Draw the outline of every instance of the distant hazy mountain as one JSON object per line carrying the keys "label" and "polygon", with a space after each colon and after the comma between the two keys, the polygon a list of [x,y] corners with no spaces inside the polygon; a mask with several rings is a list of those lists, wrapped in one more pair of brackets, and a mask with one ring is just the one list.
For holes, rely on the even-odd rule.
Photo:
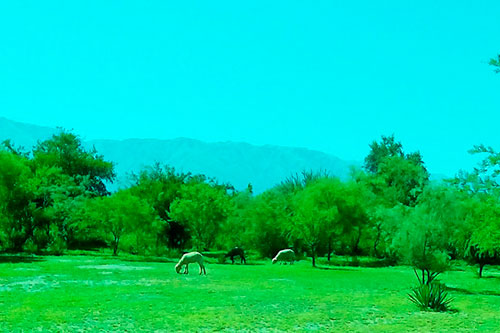
{"label": "distant hazy mountain", "polygon": [[[238,189],[245,189],[250,182],[257,194],[279,183],[287,177],[303,170],[326,170],[331,174],[343,178],[348,176],[351,165],[359,163],[345,161],[329,154],[302,148],[284,147],[267,145],[263,146],[232,142],[208,143],[192,139],[180,138],[171,140],[142,139],[114,140],[96,140],[85,142],[85,146],[95,146],[98,152],[103,155],[105,159],[115,163],[118,176],[117,181],[113,187],[126,187],[129,183],[127,174],[138,171],[157,162],[175,167],[179,171],[190,172],[194,174],[202,173],[210,177],[215,177],[218,181],[231,183]],[[58,130],[49,128],[14,122],[0,117],[0,140],[11,139],[15,144],[30,148],[39,140],[48,138]]]}
{"label": "distant hazy mountain", "polygon": [[256,146],[245,143],[226,142],[220,143],[206,143],[201,141],[183,138],[170,140],[132,139],[122,141],[106,140],[89,141],[101,153],[108,159],[117,163],[116,169],[119,176],[131,171],[137,171],[145,166],[152,165],[156,162],[173,166],[180,171],[205,174],[211,177],[216,177],[219,181],[232,183],[237,189],[245,189],[250,182],[256,192],[261,192],[280,182],[292,174],[304,170],[325,170],[344,179],[348,176],[350,163],[328,154],[301,148],[270,146]]}
{"label": "distant hazy mountain", "polygon": [[2,117],[0,117],[0,142],[1,142],[7,139],[11,139],[16,147],[18,146],[22,146],[26,149],[29,150],[36,144],[38,140],[44,140],[51,137],[55,133],[57,132],[57,129],[23,123],[12,121]]}

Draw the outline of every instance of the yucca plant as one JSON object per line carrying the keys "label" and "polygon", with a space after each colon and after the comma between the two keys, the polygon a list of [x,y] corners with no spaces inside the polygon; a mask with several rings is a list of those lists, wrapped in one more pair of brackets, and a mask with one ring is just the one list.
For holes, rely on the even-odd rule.
{"label": "yucca plant", "polygon": [[412,288],[412,292],[408,294],[411,301],[415,304],[422,310],[428,311],[428,310],[441,312],[449,310],[449,306],[453,299],[449,295],[446,289],[445,285],[437,281],[434,281],[428,284],[424,283],[420,283],[417,287]]}

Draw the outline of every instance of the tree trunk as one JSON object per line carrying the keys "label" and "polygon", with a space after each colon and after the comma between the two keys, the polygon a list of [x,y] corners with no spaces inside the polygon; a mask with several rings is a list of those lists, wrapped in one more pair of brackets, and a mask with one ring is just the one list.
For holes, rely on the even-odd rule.
{"label": "tree trunk", "polygon": [[378,258],[379,256],[377,248],[380,241],[381,235],[381,230],[379,226],[377,226],[377,231],[376,238],[375,238],[373,250],[374,250],[374,256]]}
{"label": "tree trunk", "polygon": [[479,270],[479,278],[483,277],[482,276],[482,272],[485,265],[484,263],[480,263]]}
{"label": "tree trunk", "polygon": [[115,236],[114,237],[113,252],[113,256],[117,256],[118,250],[119,241],[119,237]]}
{"label": "tree trunk", "polygon": [[315,244],[310,246],[312,258],[312,266],[315,267],[316,267],[316,253],[317,255],[316,247],[317,245]]}
{"label": "tree trunk", "polygon": [[352,253],[353,255],[358,254],[359,250],[359,245],[361,237],[362,231],[362,230],[359,226],[358,228],[358,233],[356,238],[355,239],[353,246]]}
{"label": "tree trunk", "polygon": [[328,249],[327,258],[328,262],[330,262],[332,249],[332,241],[331,236],[328,241]]}

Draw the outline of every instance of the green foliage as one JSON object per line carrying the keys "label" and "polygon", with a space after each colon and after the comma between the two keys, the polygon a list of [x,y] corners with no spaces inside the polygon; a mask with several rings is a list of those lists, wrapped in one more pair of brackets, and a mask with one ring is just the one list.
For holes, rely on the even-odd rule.
{"label": "green foliage", "polygon": [[392,245],[402,261],[413,266],[422,272],[422,282],[429,283],[448,268],[449,262],[449,246],[455,239],[457,226],[457,222],[461,217],[460,202],[456,200],[457,193],[451,189],[439,187],[428,187],[422,195],[417,206],[400,210],[402,223],[397,231]]}
{"label": "green foliage", "polygon": [[407,206],[411,206],[415,205],[420,194],[423,192],[424,188],[428,181],[428,176],[427,172],[422,166],[418,165],[411,161],[400,157],[388,157],[379,164],[378,175],[383,182],[384,186],[381,191],[386,198],[391,202],[395,204],[400,203]]}
{"label": "green foliage", "polygon": [[489,147],[478,145],[470,152],[486,155],[481,164],[471,172],[464,172],[445,186],[431,187],[420,153],[405,153],[401,144],[392,136],[373,142],[363,170],[353,170],[351,182],[330,178],[325,171],[299,173],[288,178],[274,188],[258,196],[253,196],[251,186],[245,191],[237,192],[228,184],[221,185],[206,176],[177,173],[174,168],[157,164],[140,172],[135,178],[135,185],[110,196],[103,183],[114,179],[113,166],[93,149],[86,151],[76,135],[63,131],[48,140],[39,143],[31,155],[7,141],[0,150],[0,250],[61,254],[68,248],[78,248],[87,244],[98,247],[108,244],[116,255],[119,250],[140,254],[158,253],[174,249],[226,249],[239,246],[258,251],[261,256],[273,256],[282,248],[293,247],[299,255],[305,251],[312,255],[314,266],[316,256],[331,253],[355,255],[369,254],[415,266],[424,279],[429,282],[446,269],[450,258],[465,258],[480,265],[480,274],[485,264],[496,264],[500,253],[500,188],[497,178],[500,173],[500,155]]}
{"label": "green foliage", "polygon": [[337,206],[339,192],[338,190],[341,186],[340,180],[335,179],[325,178],[315,182],[296,194],[294,199],[295,209],[291,227],[291,233],[297,238],[301,239],[308,247],[312,255],[312,265],[315,266],[315,260],[318,247],[321,242],[325,242],[329,239],[331,239],[333,234],[339,234],[342,228],[340,224],[339,209]]}
{"label": "green foliage", "polygon": [[418,151],[413,153],[405,154],[401,143],[396,141],[394,135],[389,137],[383,136],[380,143],[374,141],[370,146],[371,149],[369,154],[365,159],[365,169],[376,178],[370,182],[375,194],[387,197],[385,198],[394,204],[401,203],[408,206],[412,206],[416,204],[418,197],[422,192],[429,179],[429,174],[424,166],[421,154]]}
{"label": "green foliage", "polygon": [[411,293],[408,295],[411,301],[421,309],[426,311],[429,310],[435,311],[442,312],[446,311],[450,309],[450,304],[453,300],[449,295],[444,284],[435,281],[429,284],[423,283],[419,283],[417,287],[411,288]]}
{"label": "green foliage", "polygon": [[379,165],[385,158],[390,157],[404,157],[403,148],[401,143],[396,141],[394,135],[389,136],[382,136],[380,143],[373,141],[370,145],[370,153],[366,156],[365,161],[365,169],[369,172],[374,174],[378,172]]}
{"label": "green foliage", "polygon": [[195,249],[199,249],[211,248],[215,245],[215,241],[222,226],[233,209],[231,202],[224,188],[219,187],[204,183],[196,183],[192,184],[182,185],[180,198],[178,198],[170,205],[170,217],[171,219],[184,225],[188,228],[192,236],[193,245]]}
{"label": "green foliage", "polygon": [[249,226],[245,215],[248,213],[248,208],[254,199],[251,190],[249,186],[246,190],[235,194],[231,196],[231,200],[233,209],[226,220],[222,223],[217,242],[222,249],[230,249],[236,246],[245,248],[248,244],[246,237]]}
{"label": "green foliage", "polygon": [[499,264],[500,260],[499,256],[500,250],[500,223],[499,219],[500,213],[500,203],[498,197],[482,193],[472,195],[470,199],[466,202],[468,211],[463,229],[465,244],[465,257],[471,262],[479,265],[479,277],[481,277],[483,269],[486,264]]}
{"label": "green foliage", "polygon": [[86,200],[81,209],[79,222],[73,227],[77,228],[77,233],[98,232],[110,245],[113,250],[113,254],[117,256],[119,249],[120,241],[123,236],[133,234],[136,240],[135,249],[128,249],[133,252],[140,253],[149,252],[155,240],[150,238],[162,228],[162,223],[147,202],[132,195],[129,190],[124,190],[107,197],[98,197]]}
{"label": "green foliage", "polygon": [[32,201],[33,197],[33,191],[29,182],[32,175],[29,166],[29,162],[27,158],[5,150],[0,150],[0,213],[1,219],[0,231],[2,242],[1,247],[5,250],[9,250],[20,251],[26,241],[33,233],[32,214],[35,205]]}
{"label": "green foliage", "polygon": [[50,252],[60,254],[65,248],[65,244],[70,236],[67,223],[72,213],[75,198],[84,197],[87,193],[84,186],[75,183],[73,178],[63,173],[61,169],[57,167],[37,166],[33,176],[30,180],[30,184],[33,192],[33,197],[34,209],[32,213],[33,235],[37,250],[39,252],[45,249]]}
{"label": "green foliage", "polygon": [[320,170],[315,172],[311,170],[312,171],[308,171],[304,170],[301,173],[297,173],[290,176],[280,183],[276,188],[280,191],[285,194],[289,194],[294,193],[301,190],[305,188],[309,185],[320,179],[324,178],[328,178],[330,176],[326,170]]}
{"label": "green foliage", "polygon": [[171,248],[183,248],[189,238],[185,227],[175,221],[170,220],[170,206],[181,194],[182,185],[190,181],[192,177],[191,174],[177,173],[174,168],[167,166],[163,167],[158,163],[150,168],[146,168],[139,173],[135,178],[136,184],[130,189],[134,195],[147,201],[161,219],[166,222],[156,236],[156,250],[159,251],[160,243],[166,245]]}
{"label": "green foliage", "polygon": [[246,226],[244,239],[247,246],[256,250],[264,257],[273,257],[280,250],[291,246],[291,241],[287,234],[287,227],[290,223],[290,208],[291,204],[288,197],[281,192],[275,189],[271,189],[255,197],[241,214],[243,222],[241,223]]}
{"label": "green foliage", "polygon": [[475,154],[481,154],[485,157],[472,172],[462,172],[450,182],[454,187],[467,194],[466,198],[462,200],[462,204],[466,213],[464,216],[464,222],[460,229],[461,235],[463,242],[463,250],[465,258],[471,262],[479,265],[479,275],[481,278],[483,269],[486,264],[495,264],[500,263],[499,257],[500,251],[500,218],[500,185],[497,178],[500,174],[500,154],[489,147],[482,145],[477,145],[468,153]]}
{"label": "green foliage", "polygon": [[63,131],[49,139],[38,144],[33,150],[34,164],[50,167],[57,167],[61,169],[63,173],[73,178],[76,183],[84,185],[86,189],[94,195],[102,196],[108,193],[103,181],[112,181],[115,176],[112,163],[105,161],[103,156],[99,155],[94,148],[88,151],[82,147],[81,141],[76,135]]}
{"label": "green foliage", "polygon": [[496,73],[500,73],[500,54],[499,56],[498,54],[497,59],[492,58],[489,62],[489,65],[496,67],[495,71]]}

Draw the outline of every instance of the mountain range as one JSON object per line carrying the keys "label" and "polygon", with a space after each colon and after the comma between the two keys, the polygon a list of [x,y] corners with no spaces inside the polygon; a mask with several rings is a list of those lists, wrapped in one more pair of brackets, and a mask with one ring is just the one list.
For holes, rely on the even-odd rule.
{"label": "mountain range", "polygon": [[[94,140],[82,141],[85,147],[95,147],[99,154],[104,155],[105,159],[114,163],[117,175],[117,179],[110,189],[126,187],[131,184],[130,173],[136,173],[145,167],[153,165],[157,162],[174,167],[177,171],[188,172],[195,174],[201,173],[215,178],[220,182],[232,184],[238,190],[245,189],[250,182],[255,193],[263,192],[294,174],[305,170],[310,171],[324,170],[331,174],[344,179],[348,177],[352,165],[360,166],[360,162],[345,161],[335,156],[323,152],[302,148],[267,145],[259,146],[246,143],[234,142],[222,142],[210,143],[187,138],[178,138],[169,140],[149,139],[101,140]],[[0,141],[9,139],[17,146],[22,146],[29,151],[39,140],[44,140],[57,133],[59,129],[17,122],[0,117]]]}

